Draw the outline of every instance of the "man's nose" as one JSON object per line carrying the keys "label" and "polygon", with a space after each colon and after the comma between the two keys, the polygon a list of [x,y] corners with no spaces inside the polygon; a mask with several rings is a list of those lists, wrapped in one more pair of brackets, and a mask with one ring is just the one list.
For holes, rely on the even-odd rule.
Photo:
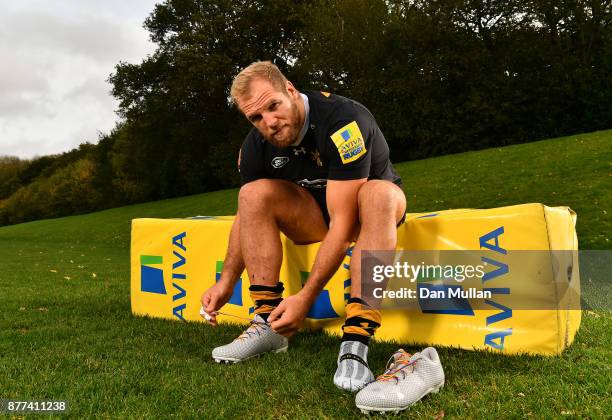
{"label": "man's nose", "polygon": [[274,128],[278,121],[278,119],[274,113],[270,112],[266,112],[262,113],[262,118],[265,124],[269,127]]}

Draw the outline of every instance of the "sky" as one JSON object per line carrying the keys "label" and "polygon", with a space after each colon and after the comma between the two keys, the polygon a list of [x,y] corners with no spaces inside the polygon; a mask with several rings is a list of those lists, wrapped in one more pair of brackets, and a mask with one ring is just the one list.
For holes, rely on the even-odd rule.
{"label": "sky", "polygon": [[148,40],[148,32],[141,26],[159,0],[59,0],[55,1],[33,0],[3,0],[0,15],[0,154],[27,158],[69,151],[84,142],[97,143],[100,133],[109,133],[119,118],[115,113],[119,103],[110,95],[111,86],[106,80],[120,61],[138,63],[154,51],[155,45]]}

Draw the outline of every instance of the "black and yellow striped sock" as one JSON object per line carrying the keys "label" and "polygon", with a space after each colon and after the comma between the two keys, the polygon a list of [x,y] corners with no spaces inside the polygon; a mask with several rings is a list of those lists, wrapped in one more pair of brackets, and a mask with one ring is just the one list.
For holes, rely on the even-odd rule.
{"label": "black and yellow striped sock", "polygon": [[261,316],[266,321],[267,321],[269,314],[279,305],[282,300],[282,293],[284,290],[283,282],[278,282],[278,284],[274,286],[258,285],[252,285],[249,287],[250,295],[255,307],[254,313]]}
{"label": "black and yellow striped sock", "polygon": [[373,309],[360,298],[350,298],[347,303],[346,308],[346,319],[342,328],[343,332],[342,342],[347,341],[358,341],[368,346],[370,338],[375,334],[376,329],[380,326],[381,320],[381,315],[379,310]]}

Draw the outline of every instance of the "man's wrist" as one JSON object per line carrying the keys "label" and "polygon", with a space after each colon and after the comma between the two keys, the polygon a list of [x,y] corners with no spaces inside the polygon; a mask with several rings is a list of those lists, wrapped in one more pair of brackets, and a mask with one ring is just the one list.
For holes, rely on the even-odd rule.
{"label": "man's wrist", "polygon": [[307,303],[309,307],[313,304],[317,297],[319,293],[315,290],[314,290],[306,285],[296,294],[300,297],[300,298],[304,300],[305,303]]}
{"label": "man's wrist", "polygon": [[228,276],[223,276],[223,274],[217,282],[217,284],[221,284],[224,286],[228,287],[232,287],[235,282],[232,277]]}

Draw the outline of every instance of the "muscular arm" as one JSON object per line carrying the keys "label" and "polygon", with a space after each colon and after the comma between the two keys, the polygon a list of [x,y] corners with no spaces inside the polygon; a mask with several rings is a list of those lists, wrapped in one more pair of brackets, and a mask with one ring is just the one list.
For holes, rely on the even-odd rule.
{"label": "muscular arm", "polygon": [[359,189],[368,179],[364,179],[341,181],[327,181],[327,203],[331,221],[329,231],[322,242],[310,274],[301,292],[300,292],[310,305],[312,304],[323,288],[339,267],[351,242],[356,236],[358,225],[358,205],[357,198]]}
{"label": "muscular arm", "polygon": [[245,266],[241,253],[239,229],[239,215],[237,215],[232,226],[230,234],[228,247],[225,258],[220,280],[204,292],[201,298],[202,307],[208,315],[207,321],[213,325],[217,325],[216,316],[216,311],[224,305],[230,299],[235,285]]}
{"label": "muscular arm", "polygon": [[359,189],[368,179],[364,179],[341,181],[327,181],[327,203],[331,221],[329,231],[322,242],[316,257],[312,270],[302,290],[295,295],[287,297],[270,315],[268,319],[275,331],[283,335],[290,336],[300,327],[308,311],[323,288],[338,268],[350,243],[356,235],[358,226],[358,205],[357,198]]}

